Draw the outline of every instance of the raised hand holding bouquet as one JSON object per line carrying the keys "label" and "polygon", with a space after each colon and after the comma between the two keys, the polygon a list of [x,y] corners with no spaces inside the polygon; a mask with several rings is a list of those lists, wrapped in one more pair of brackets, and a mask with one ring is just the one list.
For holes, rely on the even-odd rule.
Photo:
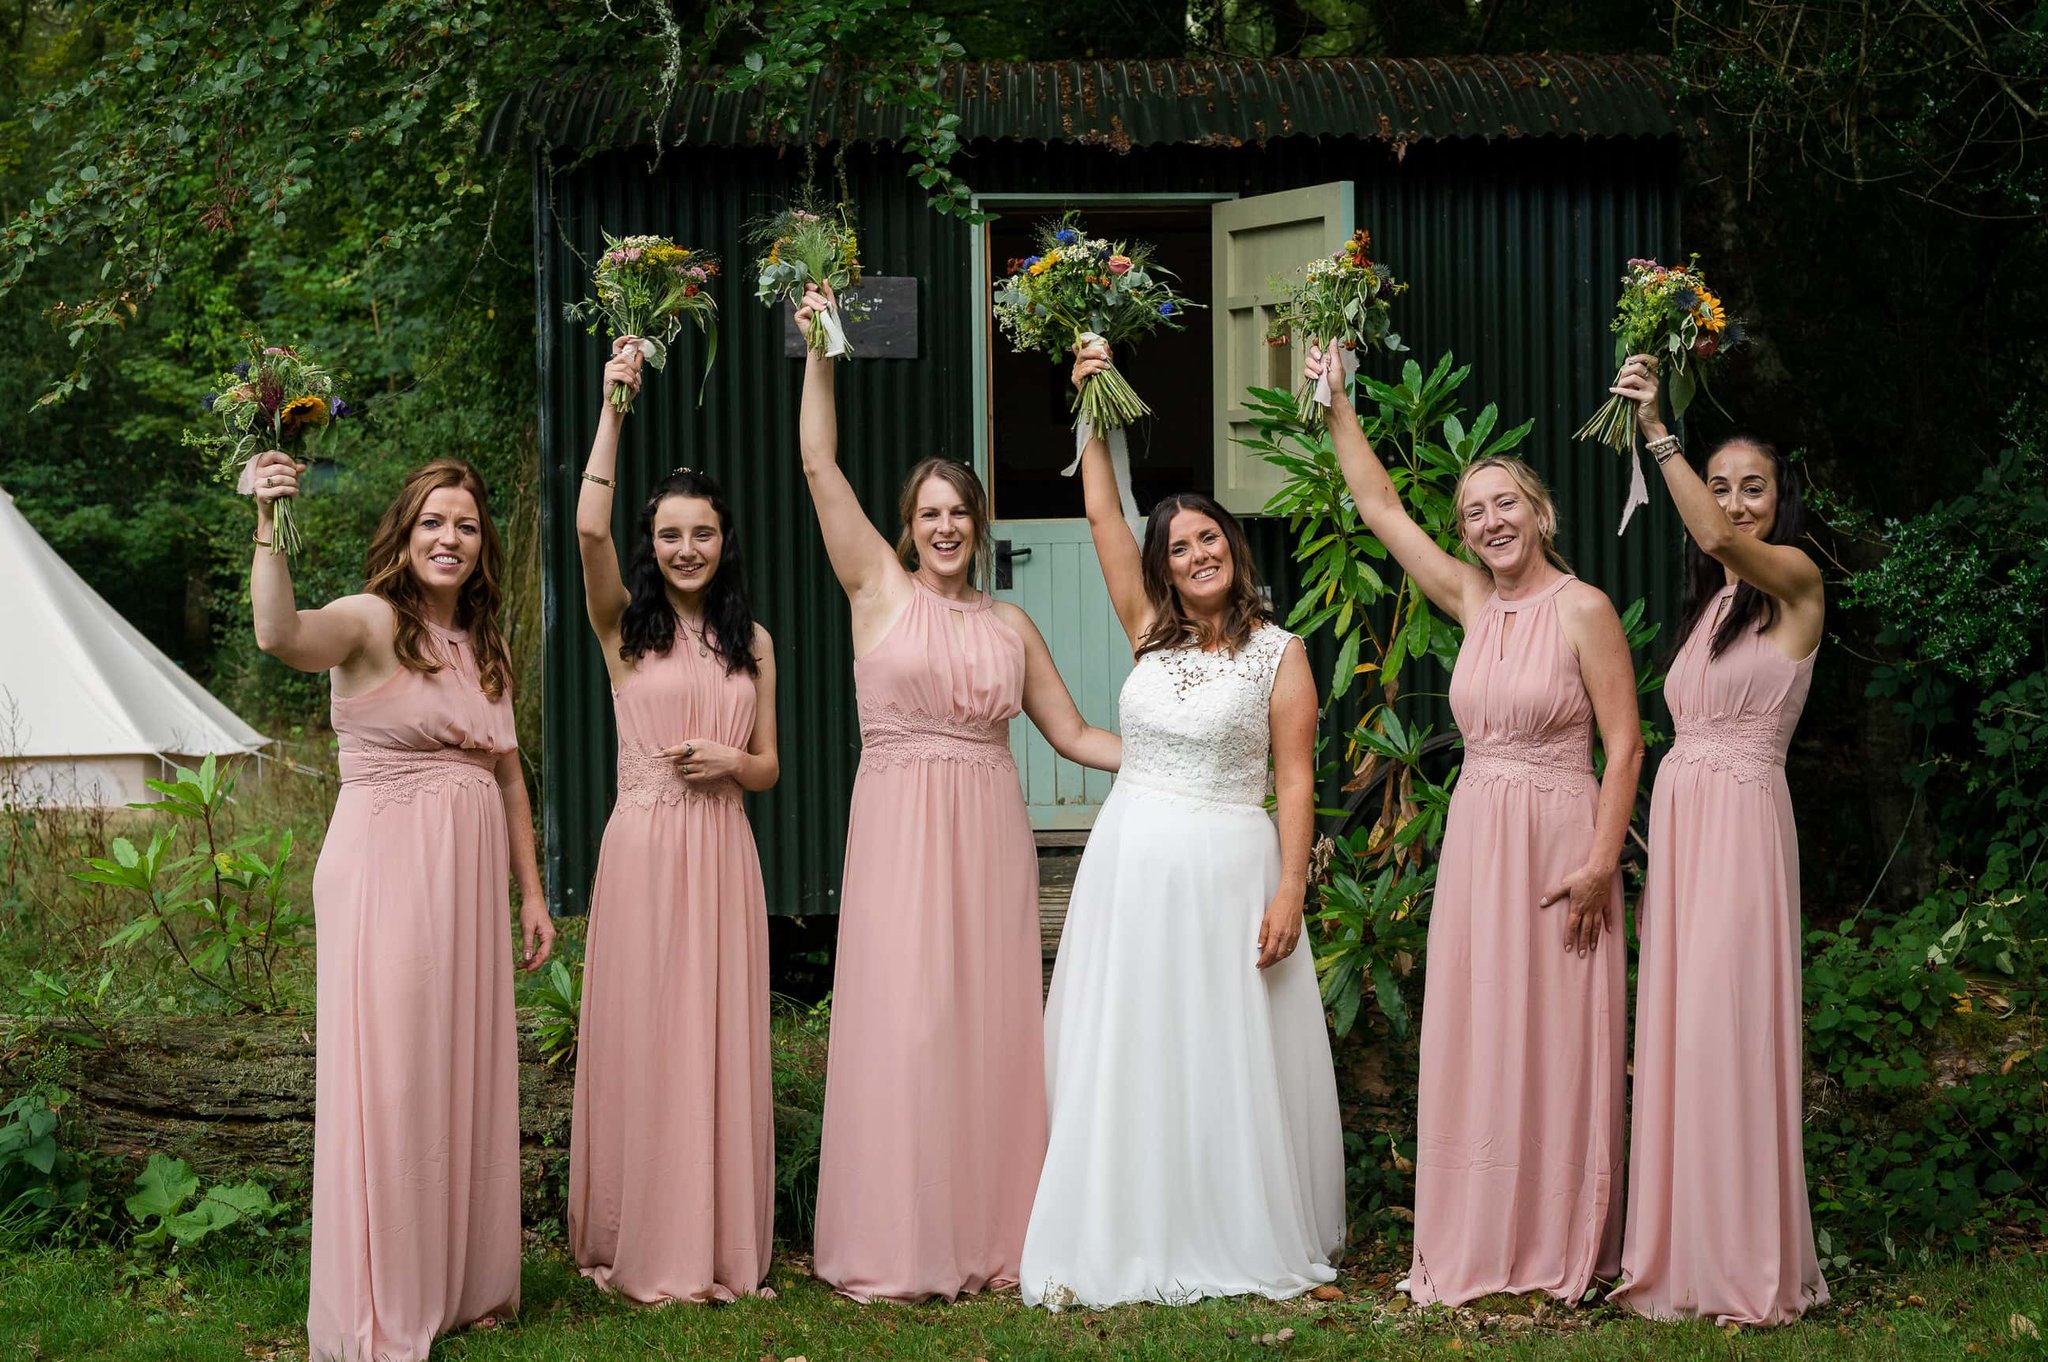
{"label": "raised hand holding bouquet", "polygon": [[[1192,305],[1174,291],[1172,273],[1152,263],[1153,248],[1145,243],[1113,243],[1083,234],[1072,216],[1039,227],[1039,254],[1009,262],[1011,272],[995,284],[993,308],[999,325],[1019,352],[1041,352],[1056,363],[1069,364],[1081,347],[1098,340],[1115,349],[1159,329],[1178,329]],[[1129,490],[1128,455],[1122,429],[1151,412],[1112,363],[1086,378],[1079,389],[1076,458],[1064,472],[1071,477],[1089,438],[1101,433],[1108,441],[1127,515],[1134,514],[1135,504]]]}
{"label": "raised hand holding bouquet", "polygon": [[[216,476],[245,495],[256,492],[253,464],[259,454],[274,449],[289,455],[295,466],[333,422],[356,414],[334,391],[334,379],[324,367],[292,347],[266,346],[260,337],[251,337],[250,356],[219,377],[202,404],[207,416],[199,426],[184,433],[184,443],[203,450],[216,461]],[[276,501],[271,551],[296,556],[304,546],[290,500]]]}
{"label": "raised hand holding bouquet", "polygon": [[[1666,266],[1649,259],[1630,259],[1612,330],[1616,333],[1615,364],[1619,370],[1632,355],[1653,355],[1661,366],[1675,416],[1682,417],[1696,392],[1708,391],[1707,374],[1717,357],[1742,343],[1743,327],[1730,320],[1720,299],[1709,288],[1694,256],[1687,264]],[[1636,507],[1647,503],[1648,497],[1639,457],[1634,453],[1635,403],[1617,393],[1609,398],[1574,438],[1596,440],[1632,457],[1631,485],[1618,532],[1625,531]]]}
{"label": "raised hand holding bouquet", "polygon": [[[631,337],[646,363],[658,371],[664,367],[669,345],[687,317],[707,336],[706,374],[715,360],[717,346],[716,305],[707,285],[720,274],[716,257],[708,252],[682,247],[665,237],[649,235],[614,238],[605,233],[606,249],[592,274],[595,297],[565,308],[569,320],[590,322],[590,334],[606,328],[611,338]],[[631,412],[635,394],[616,381],[608,387],[608,400],[621,414]]]}
{"label": "raised hand holding bouquet", "polygon": [[1325,369],[1315,384],[1304,387],[1297,404],[1297,420],[1309,431],[1321,429],[1321,409],[1330,406],[1332,382],[1349,383],[1363,352],[1378,348],[1396,352],[1408,349],[1391,327],[1391,297],[1407,289],[1382,265],[1368,259],[1369,233],[1359,228],[1337,253],[1311,261],[1284,289],[1269,339],[1278,342],[1293,338],[1324,346],[1336,355],[1338,363]]}
{"label": "raised hand holding bouquet", "polygon": [[843,205],[829,212],[793,205],[753,225],[748,240],[766,249],[758,263],[757,298],[771,307],[801,302],[807,283],[822,285],[833,303],[810,318],[806,337],[809,347],[832,359],[852,355],[838,313],[842,296],[861,281],[858,237],[852,225],[850,211]]}

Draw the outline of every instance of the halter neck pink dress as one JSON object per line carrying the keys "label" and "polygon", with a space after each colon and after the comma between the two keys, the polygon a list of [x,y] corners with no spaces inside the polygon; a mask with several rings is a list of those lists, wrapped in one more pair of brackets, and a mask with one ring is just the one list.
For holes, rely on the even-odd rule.
{"label": "halter neck pink dress", "polygon": [[520,1291],[520,1165],[507,827],[494,767],[517,746],[510,698],[486,699],[467,633],[430,626],[435,674],[405,668],[365,695],[332,699],[332,724],[340,746],[341,790],[314,877],[317,972],[317,1057],[309,1351],[314,1362],[419,1362],[437,1334],[489,1314],[517,1311]]}
{"label": "halter neck pink dress", "polygon": [[772,1252],[773,1140],[765,893],[756,846],[736,782],[692,786],[658,753],[696,738],[745,749],[753,736],[756,679],[745,671],[729,674],[713,649],[679,627],[669,653],[643,655],[613,698],[618,731],[618,797],[605,833],[591,898],[570,1159],[569,1219],[571,1250],[586,1277],[636,1300],[730,1300],[757,1290]]}
{"label": "halter neck pink dress", "polygon": [[1035,845],[1007,740],[1007,723],[1021,708],[1025,648],[1017,634],[995,616],[986,597],[966,604],[941,597],[914,579],[914,595],[882,640],[854,664],[863,748],[849,819],[822,1140],[815,1249],[815,1275],[856,1299],[918,1300],[1014,1284],[1047,1136]]}
{"label": "halter neck pink dress", "polygon": [[1449,693],[1466,752],[1452,798],[1429,928],[1420,1058],[1414,1252],[1409,1279],[1414,1300],[1455,1304],[1493,1293],[1544,1292],[1575,1303],[1596,1276],[1611,1277],[1620,1266],[1626,960],[1620,876],[1614,877],[1611,928],[1585,959],[1564,949],[1565,905],[1539,908],[1540,898],[1586,861],[1594,836],[1597,783],[1591,770],[1592,707],[1555,605],[1568,577],[1530,596],[1507,602],[1494,595],[1467,628]]}
{"label": "halter neck pink dress", "polygon": [[1795,663],[1755,630],[1742,632],[1719,658],[1711,657],[1711,638],[1735,594],[1732,585],[1717,596],[1677,655],[1665,686],[1677,736],[1658,773],[1651,807],[1648,875],[1641,907],[1631,1169],[1622,1285],[1612,1298],[1653,1318],[1701,1316],[1723,1324],[1781,1324],[1830,1298],[1816,1256],[1806,1185],[1802,1135],[1799,843],[1782,763],[1809,689],[1816,652]]}

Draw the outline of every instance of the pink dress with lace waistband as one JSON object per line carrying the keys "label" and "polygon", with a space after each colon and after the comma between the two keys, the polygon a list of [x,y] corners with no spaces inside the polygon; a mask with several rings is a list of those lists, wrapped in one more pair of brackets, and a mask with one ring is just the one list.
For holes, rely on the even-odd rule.
{"label": "pink dress with lace waistband", "polygon": [[317,1043],[309,1350],[313,1362],[417,1362],[437,1334],[487,1315],[517,1310],[520,1284],[520,1172],[507,828],[495,764],[517,746],[510,698],[487,699],[466,633],[430,627],[435,674],[403,668],[372,692],[331,702],[343,783],[314,877],[317,973]]}
{"label": "pink dress with lace waistband", "polygon": [[854,1298],[913,1300],[1014,1284],[1046,1140],[1036,853],[1018,777],[1007,746],[1007,723],[1020,712],[1024,670],[1023,642],[982,600],[962,605],[919,585],[888,633],[854,668],[864,747],[848,827],[818,1195],[815,1268],[817,1276]]}
{"label": "pink dress with lace waistband", "polygon": [[747,749],[755,723],[756,679],[744,671],[729,674],[710,646],[680,627],[669,653],[643,655],[613,698],[618,730],[618,797],[606,829],[590,903],[570,1161],[569,1222],[572,1253],[586,1277],[638,1301],[732,1299],[758,1290],[772,1254],[773,1140],[765,894],[756,846],[736,782],[692,786],[659,753],[693,739]]}
{"label": "pink dress with lace waistband", "polygon": [[1466,750],[1448,816],[1429,930],[1420,1055],[1414,1251],[1409,1280],[1415,1301],[1459,1303],[1495,1292],[1543,1292],[1575,1302],[1596,1277],[1612,1277],[1620,1264],[1626,954],[1618,873],[1609,927],[1598,950],[1583,959],[1564,950],[1565,907],[1539,908],[1541,897],[1586,861],[1593,839],[1597,784],[1591,770],[1592,707],[1555,604],[1570,577],[1514,602],[1492,597],[1466,630],[1449,693]]}
{"label": "pink dress with lace waistband", "polygon": [[1795,663],[1758,632],[1740,633],[1719,658],[1711,658],[1711,638],[1735,592],[1721,591],[1677,656],[1664,688],[1675,720],[1676,740],[1660,766],[1651,805],[1648,871],[1640,914],[1631,1174],[1620,1303],[1658,1318],[1702,1316],[1724,1324],[1786,1324],[1829,1297],[1815,1251],[1803,1159],[1799,860],[1797,834],[1782,762],[1811,683],[1814,654]]}

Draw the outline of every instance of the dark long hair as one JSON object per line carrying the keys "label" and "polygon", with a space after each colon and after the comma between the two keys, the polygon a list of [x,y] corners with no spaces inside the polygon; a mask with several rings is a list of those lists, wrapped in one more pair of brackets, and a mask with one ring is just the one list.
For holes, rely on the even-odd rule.
{"label": "dark long hair", "polygon": [[424,591],[409,565],[410,538],[431,492],[456,486],[469,492],[477,505],[480,533],[479,553],[474,567],[459,589],[455,625],[467,631],[485,695],[494,702],[503,696],[512,677],[509,649],[498,622],[504,569],[503,547],[490,513],[486,485],[473,466],[461,459],[443,458],[422,465],[408,474],[397,496],[381,516],[366,552],[365,591],[388,602],[395,614],[394,653],[402,666],[421,673],[437,673],[441,665],[428,654]]}
{"label": "dark long hair", "polygon": [[723,543],[719,566],[704,591],[704,636],[730,674],[759,674],[753,651],[755,625],[748,590],[740,535],[719,484],[706,474],[680,468],[656,485],[641,509],[639,542],[625,574],[630,599],[621,621],[621,658],[633,662],[648,653],[666,655],[675,642],[676,614],[667,594],[666,581],[656,555],[654,520],[661,503],[674,496],[707,501],[720,522]]}
{"label": "dark long hair", "polygon": [[[1774,523],[1762,540],[1773,545],[1795,545],[1805,532],[1806,519],[1801,482],[1797,470],[1774,445],[1746,431],[1736,431],[1718,443],[1699,467],[1703,478],[1713,457],[1732,446],[1743,445],[1756,449],[1770,459],[1777,488],[1777,505]],[[1682,648],[1726,581],[1727,571],[1688,535],[1685,546],[1685,586],[1680,626],[1673,649]],[[1744,580],[1737,587],[1731,606],[1714,632],[1709,658],[1717,658],[1746,631],[1768,629],[1777,618],[1777,601]]]}
{"label": "dark long hair", "polygon": [[[1191,492],[1170,495],[1156,504],[1149,517],[1141,557],[1143,583],[1153,620],[1133,653],[1140,658],[1150,651],[1220,643],[1234,654],[1247,643],[1258,626],[1271,618],[1246,537],[1236,517],[1207,495]],[[1172,582],[1170,562],[1171,526],[1174,516],[1185,509],[1211,518],[1220,527],[1232,557],[1233,578],[1219,639],[1204,638],[1200,627],[1189,617]]]}

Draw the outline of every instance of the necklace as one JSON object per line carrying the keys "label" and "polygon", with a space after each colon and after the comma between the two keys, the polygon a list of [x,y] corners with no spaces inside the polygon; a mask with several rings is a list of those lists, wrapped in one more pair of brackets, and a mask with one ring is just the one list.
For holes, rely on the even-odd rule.
{"label": "necklace", "polygon": [[710,657],[710,650],[703,626],[701,621],[695,626],[678,612],[676,619],[684,634],[695,639],[700,657]]}

